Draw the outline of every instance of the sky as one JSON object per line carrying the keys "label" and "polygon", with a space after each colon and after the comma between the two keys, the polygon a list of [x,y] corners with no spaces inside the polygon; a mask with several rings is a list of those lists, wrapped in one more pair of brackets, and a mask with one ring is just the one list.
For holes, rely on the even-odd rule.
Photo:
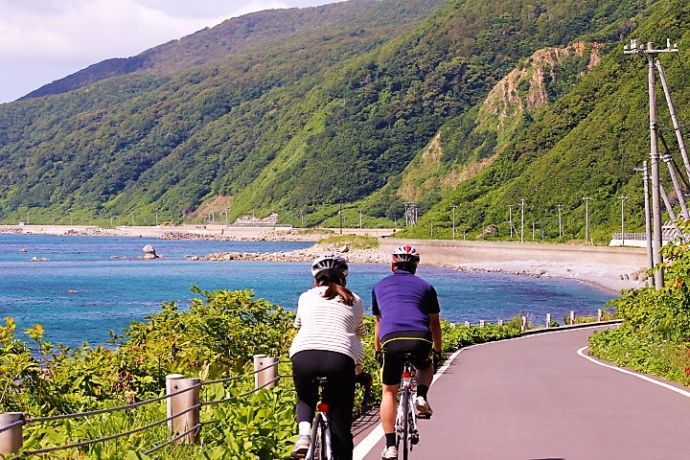
{"label": "sky", "polygon": [[0,103],[12,101],[43,85],[64,77],[90,65],[109,58],[133,56],[145,50],[166,42],[218,24],[228,18],[266,9],[315,6],[342,0],[0,0]]}

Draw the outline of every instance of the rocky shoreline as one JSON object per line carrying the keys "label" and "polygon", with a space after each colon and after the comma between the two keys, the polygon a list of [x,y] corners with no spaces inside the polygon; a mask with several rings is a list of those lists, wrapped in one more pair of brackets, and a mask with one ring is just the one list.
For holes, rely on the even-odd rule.
{"label": "rocky shoreline", "polygon": [[332,253],[339,254],[350,263],[367,263],[382,264],[388,262],[388,255],[378,249],[373,248],[365,249],[354,249],[347,246],[336,247],[328,245],[317,245],[303,249],[281,252],[266,253],[246,252],[232,252],[212,253],[204,256],[190,255],[186,256],[186,260],[193,261],[212,262],[235,261],[289,262],[309,262],[321,255],[327,253]]}

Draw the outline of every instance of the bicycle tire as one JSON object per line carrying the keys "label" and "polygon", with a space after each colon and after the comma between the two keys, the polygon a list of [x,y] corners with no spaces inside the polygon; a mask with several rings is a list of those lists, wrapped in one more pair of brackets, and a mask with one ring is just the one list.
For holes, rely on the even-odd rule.
{"label": "bicycle tire", "polygon": [[316,413],[312,423],[310,434],[312,440],[312,444],[306,456],[305,455],[305,460],[320,460],[320,455],[317,456],[317,452],[320,452],[320,446],[319,442],[320,436],[320,417],[318,413]]}
{"label": "bicycle tire", "polygon": [[326,421],[322,415],[321,421],[320,438],[321,451],[321,455],[320,460],[332,460],[332,447],[331,443],[328,439],[329,432],[329,428]]}
{"label": "bicycle tire", "polygon": [[410,400],[410,393],[409,388],[405,388],[403,395],[404,405],[403,429],[402,448],[403,456],[403,460],[408,460],[409,434],[409,420]]}

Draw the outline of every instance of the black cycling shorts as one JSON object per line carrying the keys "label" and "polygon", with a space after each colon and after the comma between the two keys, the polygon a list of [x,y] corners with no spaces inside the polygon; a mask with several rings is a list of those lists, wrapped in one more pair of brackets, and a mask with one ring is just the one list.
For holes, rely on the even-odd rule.
{"label": "black cycling shorts", "polygon": [[386,385],[398,385],[401,381],[401,375],[404,367],[403,356],[406,353],[412,353],[411,364],[417,369],[425,369],[431,366],[432,362],[430,358],[432,347],[432,342],[430,333],[418,332],[403,332],[401,333],[389,334],[382,339],[383,362],[382,375],[382,383]]}

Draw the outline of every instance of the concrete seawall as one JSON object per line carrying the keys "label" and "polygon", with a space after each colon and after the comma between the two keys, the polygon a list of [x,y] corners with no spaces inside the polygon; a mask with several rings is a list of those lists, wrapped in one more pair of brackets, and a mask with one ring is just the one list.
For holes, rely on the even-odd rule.
{"label": "concrete seawall", "polygon": [[432,264],[453,265],[480,262],[503,262],[512,261],[541,260],[545,262],[557,262],[568,263],[577,262],[628,267],[632,271],[643,267],[647,261],[645,249],[635,248],[601,247],[593,246],[575,246],[548,244],[524,244],[504,242],[480,242],[474,241],[414,240],[392,239],[386,238],[380,240],[381,248],[388,253],[395,248],[407,243],[414,245],[423,255],[424,261]]}
{"label": "concrete seawall", "polygon": [[480,270],[558,278],[569,278],[581,280],[604,288],[616,293],[622,289],[644,286],[644,276],[639,273],[646,268],[647,260],[646,250],[638,248],[579,246],[502,242],[453,241],[445,240],[409,240],[385,238],[380,240],[381,249],[389,253],[395,248],[407,243],[414,245],[421,252],[422,264],[442,265],[463,270]]}

